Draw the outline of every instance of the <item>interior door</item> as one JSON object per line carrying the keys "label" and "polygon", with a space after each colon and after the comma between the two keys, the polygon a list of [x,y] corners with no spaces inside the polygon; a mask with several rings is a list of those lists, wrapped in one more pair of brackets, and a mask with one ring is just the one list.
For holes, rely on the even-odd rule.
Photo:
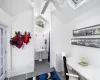
{"label": "interior door", "polygon": [[4,54],[5,50],[4,51],[5,47],[4,45],[6,44],[4,44],[5,40],[4,41],[5,31],[3,27],[5,26],[1,25],[0,26],[0,80],[4,80],[5,76],[5,52]]}

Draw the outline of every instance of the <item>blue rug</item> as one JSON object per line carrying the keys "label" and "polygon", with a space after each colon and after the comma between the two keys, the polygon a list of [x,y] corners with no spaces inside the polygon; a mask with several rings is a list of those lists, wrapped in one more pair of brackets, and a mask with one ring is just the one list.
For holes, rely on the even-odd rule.
{"label": "blue rug", "polygon": [[36,76],[35,79],[33,79],[33,77],[27,79],[25,80],[61,80],[55,71],[53,72],[47,73]]}

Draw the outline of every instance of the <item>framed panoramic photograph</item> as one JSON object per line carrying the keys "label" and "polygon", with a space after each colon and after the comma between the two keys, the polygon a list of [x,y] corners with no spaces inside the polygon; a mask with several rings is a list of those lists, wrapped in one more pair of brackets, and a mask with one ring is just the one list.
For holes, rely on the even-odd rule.
{"label": "framed panoramic photograph", "polygon": [[73,36],[75,37],[79,36],[83,36],[96,35],[100,35],[100,24],[96,25],[94,25],[92,26],[79,29],[73,30]]}
{"label": "framed panoramic photograph", "polygon": [[72,46],[73,45],[77,45],[90,47],[100,48],[100,38],[72,38],[71,41]]}

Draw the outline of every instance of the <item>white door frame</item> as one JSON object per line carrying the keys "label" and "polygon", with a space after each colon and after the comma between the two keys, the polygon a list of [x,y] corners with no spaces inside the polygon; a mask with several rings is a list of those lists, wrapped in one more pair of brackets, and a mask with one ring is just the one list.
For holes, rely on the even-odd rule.
{"label": "white door frame", "polygon": [[6,26],[2,24],[0,24],[1,25],[0,28],[4,29],[3,30],[3,38],[2,36],[3,40],[3,57],[2,55],[3,61],[3,74],[0,78],[0,80],[4,80],[5,78],[5,60],[6,62],[5,58],[5,54],[6,48],[5,50],[6,46],[6,38],[5,40],[6,36]]}

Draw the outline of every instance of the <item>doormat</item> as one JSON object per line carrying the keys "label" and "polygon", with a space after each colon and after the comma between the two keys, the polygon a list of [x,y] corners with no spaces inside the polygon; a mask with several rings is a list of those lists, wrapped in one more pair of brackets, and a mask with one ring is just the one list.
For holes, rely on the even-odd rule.
{"label": "doormat", "polygon": [[54,71],[52,72],[51,72],[39,75],[35,77],[32,77],[25,80],[61,80],[55,71]]}

